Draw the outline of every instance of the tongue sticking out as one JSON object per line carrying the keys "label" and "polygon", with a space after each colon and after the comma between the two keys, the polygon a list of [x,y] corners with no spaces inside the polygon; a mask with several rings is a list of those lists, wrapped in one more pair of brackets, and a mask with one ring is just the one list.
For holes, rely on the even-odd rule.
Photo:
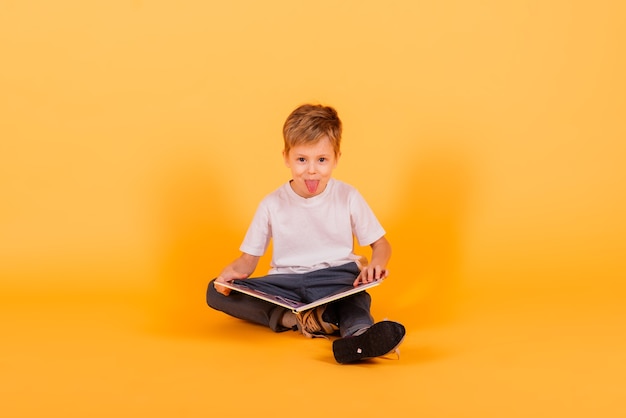
{"label": "tongue sticking out", "polygon": [[305,180],[305,183],[308,190],[311,194],[315,193],[317,189],[319,184],[319,180]]}

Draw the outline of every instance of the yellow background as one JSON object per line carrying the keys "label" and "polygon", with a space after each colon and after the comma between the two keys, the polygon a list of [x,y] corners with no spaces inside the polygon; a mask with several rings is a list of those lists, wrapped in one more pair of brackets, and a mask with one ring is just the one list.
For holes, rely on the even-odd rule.
{"label": "yellow background", "polygon": [[[0,401],[4,416],[195,416],[268,414],[275,407],[307,417],[330,413],[357,416],[626,416],[625,385],[626,201],[626,35],[624,6],[618,1],[406,1],[178,1],[4,1],[0,2],[0,311],[2,326]],[[327,340],[310,341],[294,333],[275,334],[209,310],[204,303],[205,283],[233,258],[259,199],[289,178],[281,158],[281,125],[291,109],[307,101],[336,106],[344,123],[343,156],[334,175],[360,189],[385,226],[394,249],[388,282],[374,291],[374,315],[402,321],[409,330],[399,362],[380,360],[352,367],[335,366]]]}

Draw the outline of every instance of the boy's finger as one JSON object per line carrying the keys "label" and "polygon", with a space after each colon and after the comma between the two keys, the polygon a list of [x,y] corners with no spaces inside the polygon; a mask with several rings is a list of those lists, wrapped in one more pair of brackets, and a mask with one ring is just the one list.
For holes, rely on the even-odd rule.
{"label": "boy's finger", "polygon": [[374,274],[373,278],[376,280],[380,279],[382,274],[382,271],[379,265],[378,265],[375,267]]}
{"label": "boy's finger", "polygon": [[220,293],[226,296],[228,296],[230,293],[230,289],[220,285],[219,282],[215,281],[214,284],[215,290]]}

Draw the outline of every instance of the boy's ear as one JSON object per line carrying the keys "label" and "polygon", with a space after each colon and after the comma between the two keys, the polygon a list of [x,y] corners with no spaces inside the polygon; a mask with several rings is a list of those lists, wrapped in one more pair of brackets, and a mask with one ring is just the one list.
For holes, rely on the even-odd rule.
{"label": "boy's ear", "polygon": [[282,153],[285,165],[288,167],[289,167],[288,153],[283,150]]}

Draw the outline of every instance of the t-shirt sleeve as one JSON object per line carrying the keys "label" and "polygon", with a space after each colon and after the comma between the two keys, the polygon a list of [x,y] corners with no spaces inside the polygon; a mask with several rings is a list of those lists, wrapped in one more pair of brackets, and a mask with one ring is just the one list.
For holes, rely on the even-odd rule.
{"label": "t-shirt sleeve", "polygon": [[360,246],[364,246],[369,245],[376,241],[385,235],[386,232],[365,200],[359,192],[355,190],[350,199],[350,213],[353,233],[357,240]]}
{"label": "t-shirt sleeve", "polygon": [[240,251],[255,256],[262,256],[265,254],[271,238],[271,225],[269,215],[269,209],[267,206],[265,201],[262,201],[256,211],[252,221],[249,227],[242,243],[240,247]]}

